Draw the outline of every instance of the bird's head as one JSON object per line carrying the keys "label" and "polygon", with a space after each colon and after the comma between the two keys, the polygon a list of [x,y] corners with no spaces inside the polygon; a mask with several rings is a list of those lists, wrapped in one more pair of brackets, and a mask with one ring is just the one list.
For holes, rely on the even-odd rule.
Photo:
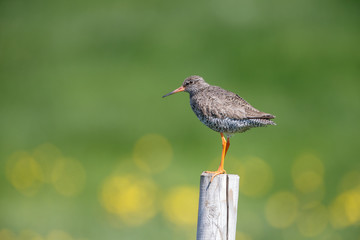
{"label": "bird's head", "polygon": [[205,87],[209,86],[210,85],[206,83],[202,77],[194,75],[187,78],[186,78],[181,86],[173,91],[163,96],[164,97],[166,97],[175,93],[181,92],[184,91],[189,93],[192,94]]}

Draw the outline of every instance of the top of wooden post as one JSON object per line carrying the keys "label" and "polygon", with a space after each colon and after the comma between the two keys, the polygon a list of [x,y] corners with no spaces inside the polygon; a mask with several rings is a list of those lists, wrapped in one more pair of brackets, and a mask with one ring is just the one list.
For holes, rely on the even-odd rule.
{"label": "top of wooden post", "polygon": [[212,173],[202,172],[200,180],[199,213],[198,213],[197,240],[205,240],[220,239],[235,240],[237,213],[237,207],[239,187],[239,176],[234,174],[221,174],[216,176],[211,183]]}

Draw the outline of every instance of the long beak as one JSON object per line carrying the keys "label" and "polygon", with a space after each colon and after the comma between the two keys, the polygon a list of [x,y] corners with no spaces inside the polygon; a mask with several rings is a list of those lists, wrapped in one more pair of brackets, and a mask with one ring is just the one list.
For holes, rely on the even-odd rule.
{"label": "long beak", "polygon": [[161,97],[163,97],[163,98],[173,94],[176,93],[184,91],[186,89],[182,86],[169,93]]}

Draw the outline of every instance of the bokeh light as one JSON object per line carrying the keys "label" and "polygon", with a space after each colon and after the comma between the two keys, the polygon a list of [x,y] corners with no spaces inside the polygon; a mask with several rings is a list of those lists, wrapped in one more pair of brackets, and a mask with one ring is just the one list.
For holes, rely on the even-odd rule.
{"label": "bokeh light", "polygon": [[301,209],[301,210],[297,219],[297,226],[299,231],[303,236],[310,237],[314,237],[320,234],[324,231],[327,226],[328,222],[328,212],[325,206],[320,204],[318,204],[313,206],[309,206],[306,208]]}
{"label": "bokeh light", "polygon": [[298,190],[297,189],[296,194],[302,207],[308,208],[306,207],[310,206],[313,206],[322,203],[323,200],[325,196],[326,191],[324,185],[322,185],[314,191],[310,192],[304,193]]}
{"label": "bokeh light", "polygon": [[57,191],[61,194],[65,196],[73,196],[81,192],[84,186],[86,179],[86,174],[84,169],[81,163],[75,159],[65,158],[59,158],[55,162],[51,176],[51,181]]}
{"label": "bokeh light", "polygon": [[45,183],[52,184],[58,193],[67,196],[73,196],[81,192],[84,186],[86,179],[86,173],[84,168],[80,162],[76,160],[62,157],[60,150],[52,144],[47,143],[36,147],[32,154],[22,151],[16,152],[11,156],[10,156],[6,166],[6,175],[9,180],[16,189],[25,195],[33,195],[37,193],[41,186]]}
{"label": "bokeh light", "polygon": [[249,157],[242,160],[240,164],[238,169],[238,173],[241,177],[240,184],[239,188],[241,193],[247,195],[245,196],[257,197],[265,195],[271,188],[273,184],[273,174],[272,170],[268,164],[263,160],[257,157]]}
{"label": "bokeh light", "polygon": [[316,156],[312,154],[306,153],[298,157],[294,162],[292,168],[292,176],[294,184],[297,189],[303,193],[309,193],[314,191],[318,189],[323,183],[324,167],[322,161]]}
{"label": "bokeh light", "polygon": [[285,228],[291,225],[295,220],[297,216],[298,212],[299,205],[298,200],[295,195],[289,192],[277,192],[270,197],[266,203],[265,212],[266,217],[270,225],[276,228],[281,228],[279,229]]}
{"label": "bokeh light", "polygon": [[197,220],[198,207],[198,203],[199,195],[198,188],[191,186],[180,186],[170,190],[165,199],[163,203],[164,207],[164,214],[166,218],[175,224],[179,226],[196,226]]}
{"label": "bokeh light", "polygon": [[343,193],[336,197],[336,198],[331,204],[329,209],[330,211],[330,221],[332,225],[335,229],[341,229],[357,223],[360,221],[360,192],[356,191],[347,191]]}
{"label": "bokeh light", "polygon": [[25,152],[15,152],[9,159],[6,166],[6,174],[8,179],[11,183],[17,190],[25,195],[30,196],[36,194],[42,185],[44,181],[44,175],[40,165],[29,153]]}
{"label": "bokeh light", "polygon": [[150,179],[140,178],[139,176],[129,175],[118,175],[112,176],[105,180],[100,193],[100,199],[103,206],[108,212],[117,216],[121,219],[124,224],[137,226],[152,218],[157,212],[156,198],[157,188],[154,182]]}
{"label": "bokeh light", "polygon": [[62,154],[60,150],[54,145],[49,143],[45,143],[40,145],[34,149],[33,154],[32,154],[35,160],[40,164],[43,171],[44,177],[44,181],[48,183],[52,183],[52,178],[51,176],[57,160],[61,158],[62,158]]}
{"label": "bokeh light", "polygon": [[[238,94],[258,109],[276,115],[277,126],[256,129],[233,136],[224,169],[240,176],[240,190],[238,214],[238,238],[304,240],[360,240],[360,224],[358,210],[359,178],[360,174],[359,145],[360,126],[356,122],[360,114],[360,13],[360,1],[353,0],[269,1],[265,0],[185,1],[24,1],[2,0],[0,4],[0,177],[0,238],[18,238],[23,230],[29,228],[43,238],[77,239],[77,233],[90,240],[145,239],[187,239],[196,229],[195,223],[174,223],[165,212],[165,202],[174,194],[173,187],[199,187],[198,175],[204,170],[217,170],[221,153],[219,134],[206,127],[196,118],[189,105],[189,95],[185,93],[162,99],[162,95],[178,87],[187,76],[199,73],[207,82]],[[287,201],[298,206],[285,213],[282,206],[272,212],[271,200],[280,191],[285,191],[295,197]],[[321,212],[324,206],[327,213],[327,225],[323,231]],[[233,169],[231,156],[239,160]],[[11,156],[26,150],[25,156]],[[206,167],[215,158],[214,167]],[[49,234],[54,228],[61,232]],[[316,224],[307,226],[307,220]]]}
{"label": "bokeh light", "polygon": [[134,160],[137,166],[144,171],[150,173],[157,173],[162,171],[166,169],[169,165],[172,159],[173,155],[173,151],[171,145],[168,140],[164,137],[160,135],[154,134],[149,134],[142,137],[137,141],[135,145],[133,154]]}

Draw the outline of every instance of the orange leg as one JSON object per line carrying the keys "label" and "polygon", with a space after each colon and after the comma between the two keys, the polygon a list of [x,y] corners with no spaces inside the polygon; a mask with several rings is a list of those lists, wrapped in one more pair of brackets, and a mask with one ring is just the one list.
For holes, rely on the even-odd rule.
{"label": "orange leg", "polygon": [[226,155],[230,145],[230,139],[228,136],[227,141],[225,153],[225,157]]}
{"label": "orange leg", "polygon": [[228,137],[226,142],[226,140],[223,134],[224,133],[219,133],[221,134],[222,142],[222,154],[221,161],[219,167],[217,171],[205,171],[208,173],[214,173],[214,174],[211,179],[211,183],[213,181],[214,177],[220,174],[226,174],[226,171],[224,169],[224,160],[227,152],[230,145],[230,142]]}

